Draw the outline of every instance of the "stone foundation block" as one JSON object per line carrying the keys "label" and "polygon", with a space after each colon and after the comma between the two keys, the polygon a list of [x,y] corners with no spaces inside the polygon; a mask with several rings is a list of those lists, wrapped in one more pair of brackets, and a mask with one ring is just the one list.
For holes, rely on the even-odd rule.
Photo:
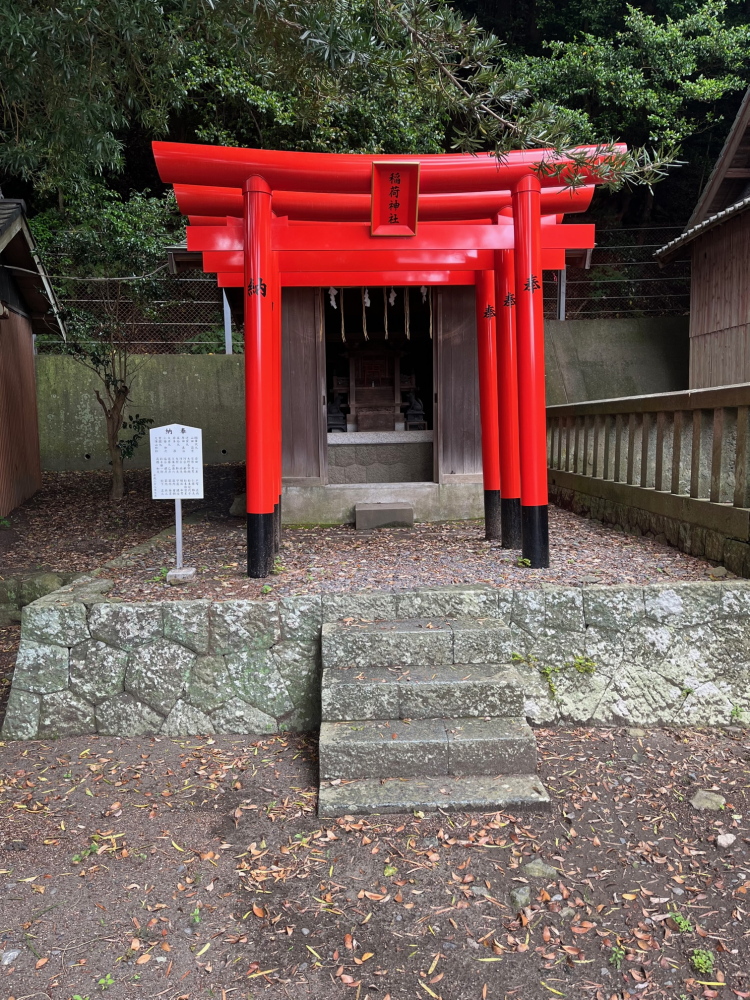
{"label": "stone foundation block", "polygon": [[66,691],[49,694],[42,697],[40,711],[38,736],[42,738],[56,738],[81,734],[95,731],[95,713],[94,706],[83,698]]}
{"label": "stone foundation block", "polygon": [[9,695],[2,733],[3,738],[7,740],[25,740],[34,739],[38,736],[41,696],[23,690],[14,684]]}
{"label": "stone foundation block", "polygon": [[209,611],[212,602],[206,600],[165,602],[163,614],[164,637],[178,643],[199,654],[208,654],[210,647]]}
{"label": "stone foundation block", "polygon": [[112,647],[98,640],[89,639],[73,648],[70,653],[70,689],[77,695],[96,705],[123,690],[128,654],[121,650]]}
{"label": "stone foundation block", "polygon": [[129,657],[124,682],[125,690],[162,715],[168,715],[185,689],[196,655],[178,644],[161,638],[147,645],[137,648]]}
{"label": "stone foundation block", "polygon": [[111,646],[130,652],[163,636],[162,604],[98,603],[91,608],[88,618],[91,636]]}
{"label": "stone foundation block", "polygon": [[214,727],[210,718],[197,708],[179,699],[169,714],[162,727],[161,731],[164,735],[172,737],[186,736],[198,734],[209,734],[214,732]]}
{"label": "stone foundation block", "polygon": [[233,698],[212,713],[211,719],[215,732],[221,734],[263,734],[276,732],[278,727],[275,718],[261,711],[238,698]]}
{"label": "stone foundation block", "polygon": [[98,732],[107,735],[138,736],[157,733],[164,721],[163,717],[128,693],[121,693],[95,707],[96,727]]}
{"label": "stone foundation block", "polygon": [[25,690],[40,694],[46,694],[66,689],[68,685],[69,655],[68,649],[57,645],[47,644],[22,638],[17,655],[14,677],[14,684]]}
{"label": "stone foundation block", "polygon": [[58,604],[46,604],[41,602],[28,605],[23,608],[21,620],[24,638],[41,643],[48,643],[63,646],[71,646],[83,641],[89,637],[85,604],[80,603]]}

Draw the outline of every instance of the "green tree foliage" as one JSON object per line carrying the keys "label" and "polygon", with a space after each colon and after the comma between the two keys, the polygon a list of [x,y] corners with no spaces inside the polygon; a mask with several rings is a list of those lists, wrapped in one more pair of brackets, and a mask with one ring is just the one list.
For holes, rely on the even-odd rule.
{"label": "green tree foliage", "polygon": [[[409,151],[442,148],[504,150],[513,147],[569,144],[569,116],[556,104],[530,94],[513,67],[504,64],[501,41],[461,15],[448,0],[253,0],[111,0],[19,0],[0,6],[0,32],[6,52],[0,78],[0,172],[30,183],[39,191],[65,193],[86,188],[98,176],[121,170],[135,135],[357,150]],[[649,159],[635,156],[617,165],[617,179],[651,181],[664,172]]]}
{"label": "green tree foliage", "polygon": [[[580,142],[614,135],[633,146],[668,143],[684,164],[658,191],[659,214],[666,223],[684,222],[717,156],[750,79],[750,19],[745,1],[709,2],[702,0],[648,0],[632,4],[615,0],[455,0],[465,14],[473,14],[507,43],[505,71],[516,75],[522,87],[568,113],[570,135]],[[635,198],[630,191],[605,204],[598,199],[594,209],[613,212],[619,220],[627,211],[630,225],[650,219],[655,205],[648,192],[641,190]]]}
{"label": "green tree foliage", "polygon": [[725,4],[711,2],[679,19],[668,17],[661,21],[628,5],[623,28],[607,38],[584,31],[576,41],[548,41],[548,54],[510,60],[531,92],[578,113],[576,135],[580,141],[591,141],[603,135],[626,135],[633,143],[682,143],[715,119],[714,105],[728,93],[745,89],[750,65],[750,27],[724,24]]}

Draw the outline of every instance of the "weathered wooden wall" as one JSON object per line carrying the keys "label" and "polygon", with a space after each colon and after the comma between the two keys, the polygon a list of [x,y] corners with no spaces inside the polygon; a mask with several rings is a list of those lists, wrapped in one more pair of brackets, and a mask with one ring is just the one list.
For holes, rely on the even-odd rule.
{"label": "weathered wooden wall", "polygon": [[690,389],[741,383],[750,380],[750,212],[745,212],[707,232],[694,241],[692,254],[691,309],[690,326]]}
{"label": "weathered wooden wall", "polygon": [[320,290],[316,288],[288,288],[283,291],[282,314],[282,456],[283,481],[285,485],[323,485],[326,481],[326,418],[324,400],[326,388],[324,334]]}
{"label": "weathered wooden wall", "polygon": [[41,474],[32,334],[29,320],[12,311],[9,318],[0,321],[0,516],[4,516],[37,491],[41,485]]}
{"label": "weathered wooden wall", "polygon": [[436,394],[435,420],[436,430],[435,447],[436,481],[440,483],[449,482],[480,482],[482,477],[481,432],[479,409],[477,345],[474,286],[440,288],[436,293],[436,338],[435,342]]}

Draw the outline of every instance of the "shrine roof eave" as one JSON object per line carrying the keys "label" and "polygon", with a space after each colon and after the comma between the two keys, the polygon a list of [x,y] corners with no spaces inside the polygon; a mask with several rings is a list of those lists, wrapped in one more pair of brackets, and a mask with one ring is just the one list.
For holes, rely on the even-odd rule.
{"label": "shrine roof eave", "polygon": [[[507,152],[500,161],[493,153],[469,154],[440,154],[389,156],[384,155],[297,152],[163,142],[153,142],[153,151],[160,177],[165,183],[241,187],[251,175],[262,175],[272,189],[320,192],[369,194],[372,186],[372,165],[377,162],[400,161],[420,163],[420,193],[467,192],[509,188],[531,172],[538,172],[542,187],[558,187],[576,173],[588,183],[602,182],[592,171],[576,170],[573,160],[549,149],[538,149]],[[597,146],[576,147],[576,152],[588,154],[604,163],[610,157]],[[627,150],[625,144],[619,144],[612,149],[615,156]],[[555,173],[544,173],[544,165],[555,169]]]}

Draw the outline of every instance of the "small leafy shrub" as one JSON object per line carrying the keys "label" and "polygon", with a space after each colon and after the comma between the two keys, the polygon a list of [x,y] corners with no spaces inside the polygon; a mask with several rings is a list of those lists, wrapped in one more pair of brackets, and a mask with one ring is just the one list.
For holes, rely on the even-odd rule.
{"label": "small leafy shrub", "polygon": [[694,949],[691,956],[691,963],[698,974],[709,976],[712,975],[714,966],[714,957],[711,951],[704,949]]}

